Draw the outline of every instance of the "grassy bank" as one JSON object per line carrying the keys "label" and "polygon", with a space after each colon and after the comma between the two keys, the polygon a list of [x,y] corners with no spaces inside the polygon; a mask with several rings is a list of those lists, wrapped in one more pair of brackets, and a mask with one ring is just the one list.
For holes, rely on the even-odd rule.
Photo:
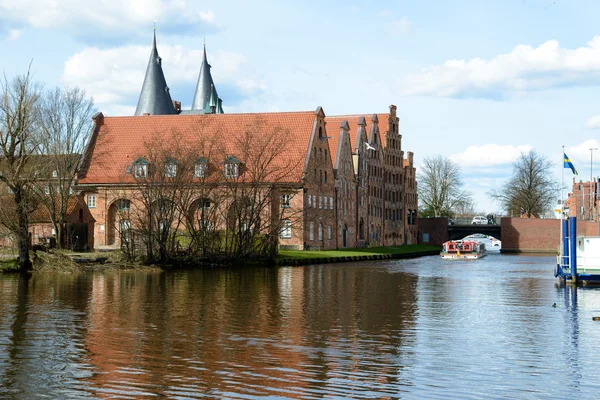
{"label": "grassy bank", "polygon": [[323,263],[353,261],[380,259],[405,258],[410,258],[428,255],[435,255],[442,249],[438,246],[424,245],[405,245],[401,246],[377,247],[345,249],[321,251],[307,251],[281,250],[276,264],[285,265],[299,265],[311,263]]}

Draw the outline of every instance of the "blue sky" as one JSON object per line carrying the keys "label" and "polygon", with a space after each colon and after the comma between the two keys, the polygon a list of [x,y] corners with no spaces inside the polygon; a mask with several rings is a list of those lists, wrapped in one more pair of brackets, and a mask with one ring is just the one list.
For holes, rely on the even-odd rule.
{"label": "blue sky", "polygon": [[[157,21],[157,43],[173,99],[181,100],[183,108],[190,108],[205,40],[214,79],[226,112],[313,110],[322,105],[327,115],[386,112],[390,104],[398,105],[404,151],[414,151],[417,167],[425,156],[441,154],[461,163],[465,188],[473,192],[479,209],[486,213],[500,208],[487,197],[485,192],[501,186],[511,172],[511,165],[521,152],[535,149],[557,163],[554,172],[559,183],[562,175],[562,145],[580,173],[577,179],[590,180],[590,148],[600,148],[600,12],[600,2],[592,0],[416,1],[262,1],[255,4],[241,1],[139,0],[59,0],[0,0],[0,66],[7,78],[25,71],[31,61],[35,78],[49,86],[80,86],[93,96],[99,109],[109,115],[133,115],[151,48],[153,21]],[[594,176],[600,175],[600,151],[594,151]],[[574,175],[564,170],[565,181],[570,182]]]}

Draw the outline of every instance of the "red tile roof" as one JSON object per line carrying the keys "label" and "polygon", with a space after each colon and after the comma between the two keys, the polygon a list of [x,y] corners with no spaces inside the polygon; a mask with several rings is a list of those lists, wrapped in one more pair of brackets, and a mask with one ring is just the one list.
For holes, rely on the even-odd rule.
{"label": "red tile roof", "polygon": [[[289,168],[289,173],[285,178],[285,182],[300,182],[302,176],[307,149],[316,116],[312,110],[305,112],[296,112],[233,114],[165,115],[118,117],[104,117],[93,146],[86,154],[87,167],[79,180],[79,184],[101,184],[130,183],[134,182],[133,174],[127,170],[137,158],[147,156],[148,150],[147,144],[159,138],[166,144],[173,136],[178,147],[195,148],[200,149],[203,144],[214,143],[221,154],[233,155],[241,161],[246,162],[240,144],[246,133],[251,132],[256,138],[266,138],[272,132],[279,137],[284,138],[278,146],[281,151],[277,153],[273,163],[276,167]],[[198,150],[198,157],[207,155]],[[173,153],[172,158],[177,159],[178,155]]]}
{"label": "red tile roof", "polygon": [[[31,223],[47,223],[51,222],[50,213],[47,207],[40,203],[37,208],[31,213],[29,219]],[[67,202],[66,217],[70,216],[80,203],[80,199],[75,196],[70,196]],[[55,219],[59,219],[58,213],[56,213]],[[58,206],[59,199],[57,199],[56,203]]]}

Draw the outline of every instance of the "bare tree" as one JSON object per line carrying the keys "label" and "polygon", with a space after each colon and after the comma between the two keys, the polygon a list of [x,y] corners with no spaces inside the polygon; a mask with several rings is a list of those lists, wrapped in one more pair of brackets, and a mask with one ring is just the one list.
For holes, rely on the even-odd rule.
{"label": "bare tree", "polygon": [[19,257],[19,267],[25,271],[31,268],[31,263],[28,251],[28,240],[29,214],[35,206],[35,192],[33,188],[33,183],[36,178],[37,169],[34,154],[39,150],[39,107],[41,91],[40,87],[33,82],[29,71],[24,75],[19,75],[10,81],[5,77],[0,83],[0,149],[2,153],[0,163],[0,179],[9,193],[2,203],[4,208],[0,215],[0,223],[10,230],[16,239]]}
{"label": "bare tree", "polygon": [[[229,203],[226,209],[227,232],[225,244],[225,251],[232,259],[257,258],[273,259],[277,255],[278,240],[282,229],[283,217],[285,209],[280,206],[281,194],[285,193],[293,198],[294,189],[291,184],[293,171],[297,168],[298,160],[288,159],[282,162],[283,157],[288,151],[290,131],[280,127],[269,128],[262,119],[257,118],[245,126],[243,132],[234,139],[233,151],[239,158],[232,155],[225,157],[223,186]],[[293,224],[298,217],[292,210],[287,210],[286,219]]]}
{"label": "bare tree", "polygon": [[525,213],[528,217],[534,216],[538,217],[546,213],[552,206],[560,189],[560,185],[554,181],[551,171],[553,163],[544,156],[534,150],[528,153],[522,153],[520,157],[515,163],[513,167],[513,173],[510,179],[498,190],[493,190],[489,194],[493,199],[499,202],[508,215],[515,216]]}
{"label": "bare tree", "polygon": [[449,216],[453,208],[460,204],[467,202],[472,202],[472,194],[466,190],[462,189],[462,184],[460,176],[461,171],[459,165],[447,158],[440,155],[425,158],[418,176],[418,196],[420,204],[419,216],[424,217],[432,217]]}
{"label": "bare tree", "polygon": [[41,145],[40,152],[47,169],[43,172],[44,176],[38,181],[40,193],[45,192],[41,198],[41,203],[47,211],[56,233],[57,245],[61,248],[65,241],[67,212],[69,203],[75,195],[72,190],[75,179],[79,161],[92,128],[92,116],[94,112],[94,107],[92,99],[87,97],[85,91],[76,87],[63,89],[57,88],[45,93],[40,109]]}

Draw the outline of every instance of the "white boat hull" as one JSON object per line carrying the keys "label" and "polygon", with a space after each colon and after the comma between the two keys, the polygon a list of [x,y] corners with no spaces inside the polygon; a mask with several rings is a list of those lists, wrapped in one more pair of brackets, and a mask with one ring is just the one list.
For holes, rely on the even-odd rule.
{"label": "white boat hull", "polygon": [[442,259],[452,259],[456,260],[461,259],[479,259],[484,257],[488,254],[484,253],[472,253],[462,254],[462,252],[459,256],[457,253],[442,253],[440,254]]}

